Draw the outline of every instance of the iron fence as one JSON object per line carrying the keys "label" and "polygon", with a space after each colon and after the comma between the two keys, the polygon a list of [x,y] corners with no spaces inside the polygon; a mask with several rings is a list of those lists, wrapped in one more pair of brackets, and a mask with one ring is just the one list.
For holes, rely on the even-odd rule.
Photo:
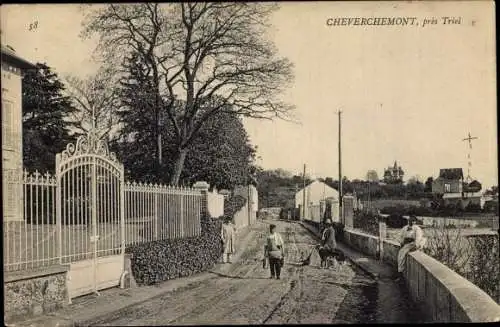
{"label": "iron fence", "polygon": [[[4,271],[19,271],[90,258],[96,251],[99,256],[113,254],[116,249],[120,249],[122,224],[119,220],[119,211],[124,208],[124,238],[126,244],[134,244],[151,241],[195,236],[201,234],[201,211],[202,193],[197,189],[127,182],[123,185],[124,191],[123,208],[120,208],[120,183],[107,183],[101,178],[115,178],[110,174],[106,174],[104,169],[98,180],[94,191],[99,198],[92,208],[90,183],[86,179],[85,166],[82,166],[72,174],[62,176],[58,185],[56,176],[49,174],[29,173],[25,170],[22,174],[14,173],[8,174],[5,180],[7,184],[4,189],[11,193],[8,198],[21,201],[23,205],[18,212],[9,211],[9,219],[4,219],[3,251],[4,257]],[[61,221],[57,223],[56,214],[57,202],[61,202]],[[92,223],[93,211],[96,215],[95,227]],[[98,217],[109,217],[104,220]]]}

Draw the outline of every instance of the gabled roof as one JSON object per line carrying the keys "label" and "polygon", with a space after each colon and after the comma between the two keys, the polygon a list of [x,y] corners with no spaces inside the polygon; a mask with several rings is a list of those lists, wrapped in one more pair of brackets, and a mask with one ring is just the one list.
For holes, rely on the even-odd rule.
{"label": "gabled roof", "polygon": [[440,169],[440,172],[439,177],[445,179],[456,180],[463,179],[463,173],[462,168],[448,168],[446,169]]}
{"label": "gabled roof", "polygon": [[310,187],[314,184],[323,184],[323,185],[325,188],[333,190],[337,192],[338,191],[334,188],[330,186],[324,182],[323,182],[318,179],[316,179],[305,186],[305,188],[302,188],[298,190],[294,193],[297,194],[301,192],[301,191]]}
{"label": "gabled roof", "polygon": [[22,69],[31,69],[36,68],[36,66],[28,61],[22,58],[17,55],[14,49],[9,46],[7,46],[1,45],[1,60],[4,61],[8,62],[13,65]]}

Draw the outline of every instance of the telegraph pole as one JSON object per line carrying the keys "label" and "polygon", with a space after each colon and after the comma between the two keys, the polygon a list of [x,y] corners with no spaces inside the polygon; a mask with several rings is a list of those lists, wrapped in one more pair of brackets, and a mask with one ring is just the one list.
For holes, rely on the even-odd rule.
{"label": "telegraph pole", "polygon": [[468,141],[469,145],[469,149],[467,157],[468,159],[468,171],[466,179],[466,182],[470,183],[471,179],[470,173],[472,164],[471,159],[472,140],[478,139],[478,137],[471,137],[470,131],[468,134],[468,137],[463,139],[463,141]]}
{"label": "telegraph pole", "polygon": [[339,217],[341,222],[344,223],[343,207],[343,203],[342,201],[343,197],[342,188],[342,170],[341,149],[341,115],[342,111],[340,109],[338,112],[338,158],[339,182]]}
{"label": "telegraph pole", "polygon": [[305,219],[305,211],[306,213],[305,206],[306,198],[305,194],[306,190],[305,191],[306,185],[306,181],[305,177],[306,171],[306,164],[304,164],[303,169],[303,204],[302,208],[303,214],[302,219]]}

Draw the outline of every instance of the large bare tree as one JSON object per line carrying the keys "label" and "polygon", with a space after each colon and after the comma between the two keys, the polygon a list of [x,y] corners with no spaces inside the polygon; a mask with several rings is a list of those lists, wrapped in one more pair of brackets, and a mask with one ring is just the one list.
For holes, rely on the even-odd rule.
{"label": "large bare tree", "polygon": [[86,132],[94,125],[101,137],[106,137],[110,138],[110,133],[119,123],[116,113],[120,106],[119,91],[115,72],[107,67],[103,67],[94,75],[84,79],[71,75],[65,77],[66,87],[65,91],[70,98],[77,109],[70,118],[80,130],[79,132]]}
{"label": "large bare tree", "polygon": [[[159,139],[161,115],[165,115],[170,121],[175,134],[177,153],[171,183],[177,185],[187,152],[203,124],[212,116],[223,111],[230,111],[242,116],[264,119],[289,118],[292,107],[280,99],[280,95],[293,79],[292,64],[285,58],[279,57],[273,43],[267,38],[270,16],[278,7],[271,3],[184,3],[168,4],[144,3],[140,4],[111,4],[91,12],[84,23],[84,36],[99,35],[98,53],[105,56],[107,62],[117,63],[124,56],[133,52],[140,54],[149,71],[156,96],[154,107]],[[173,104],[177,100],[182,100],[183,107],[180,111]]]}

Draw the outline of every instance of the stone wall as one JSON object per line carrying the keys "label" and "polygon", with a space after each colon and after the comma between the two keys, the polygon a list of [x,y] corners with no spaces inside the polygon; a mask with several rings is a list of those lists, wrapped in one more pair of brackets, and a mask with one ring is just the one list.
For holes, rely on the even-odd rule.
{"label": "stone wall", "polygon": [[374,257],[378,257],[379,253],[379,246],[378,237],[377,237],[360,232],[350,230],[349,232],[344,231],[344,242],[348,245],[358,250],[363,253],[367,254]]}
{"label": "stone wall", "polygon": [[4,320],[13,320],[41,314],[45,314],[60,308],[69,303],[66,279],[69,266],[56,266],[37,271],[11,273],[5,274],[4,281]]}
{"label": "stone wall", "polygon": [[258,197],[257,189],[252,185],[248,186],[237,186],[234,191],[234,196],[238,195],[241,196],[247,200],[245,204],[239,211],[234,214],[234,223],[237,229],[250,225],[254,224],[257,220],[257,215],[258,205],[257,201]]}
{"label": "stone wall", "polygon": [[[421,306],[423,312],[428,315],[427,319],[434,322],[500,322],[500,306],[487,294],[478,287],[433,258],[420,251],[416,251],[409,254],[404,277],[412,300]],[[371,256],[378,250],[378,237],[351,230],[345,230],[344,242],[351,247]],[[398,243],[390,240],[384,240],[382,247],[383,251],[382,260],[395,268],[397,264],[397,255],[400,247]]]}

